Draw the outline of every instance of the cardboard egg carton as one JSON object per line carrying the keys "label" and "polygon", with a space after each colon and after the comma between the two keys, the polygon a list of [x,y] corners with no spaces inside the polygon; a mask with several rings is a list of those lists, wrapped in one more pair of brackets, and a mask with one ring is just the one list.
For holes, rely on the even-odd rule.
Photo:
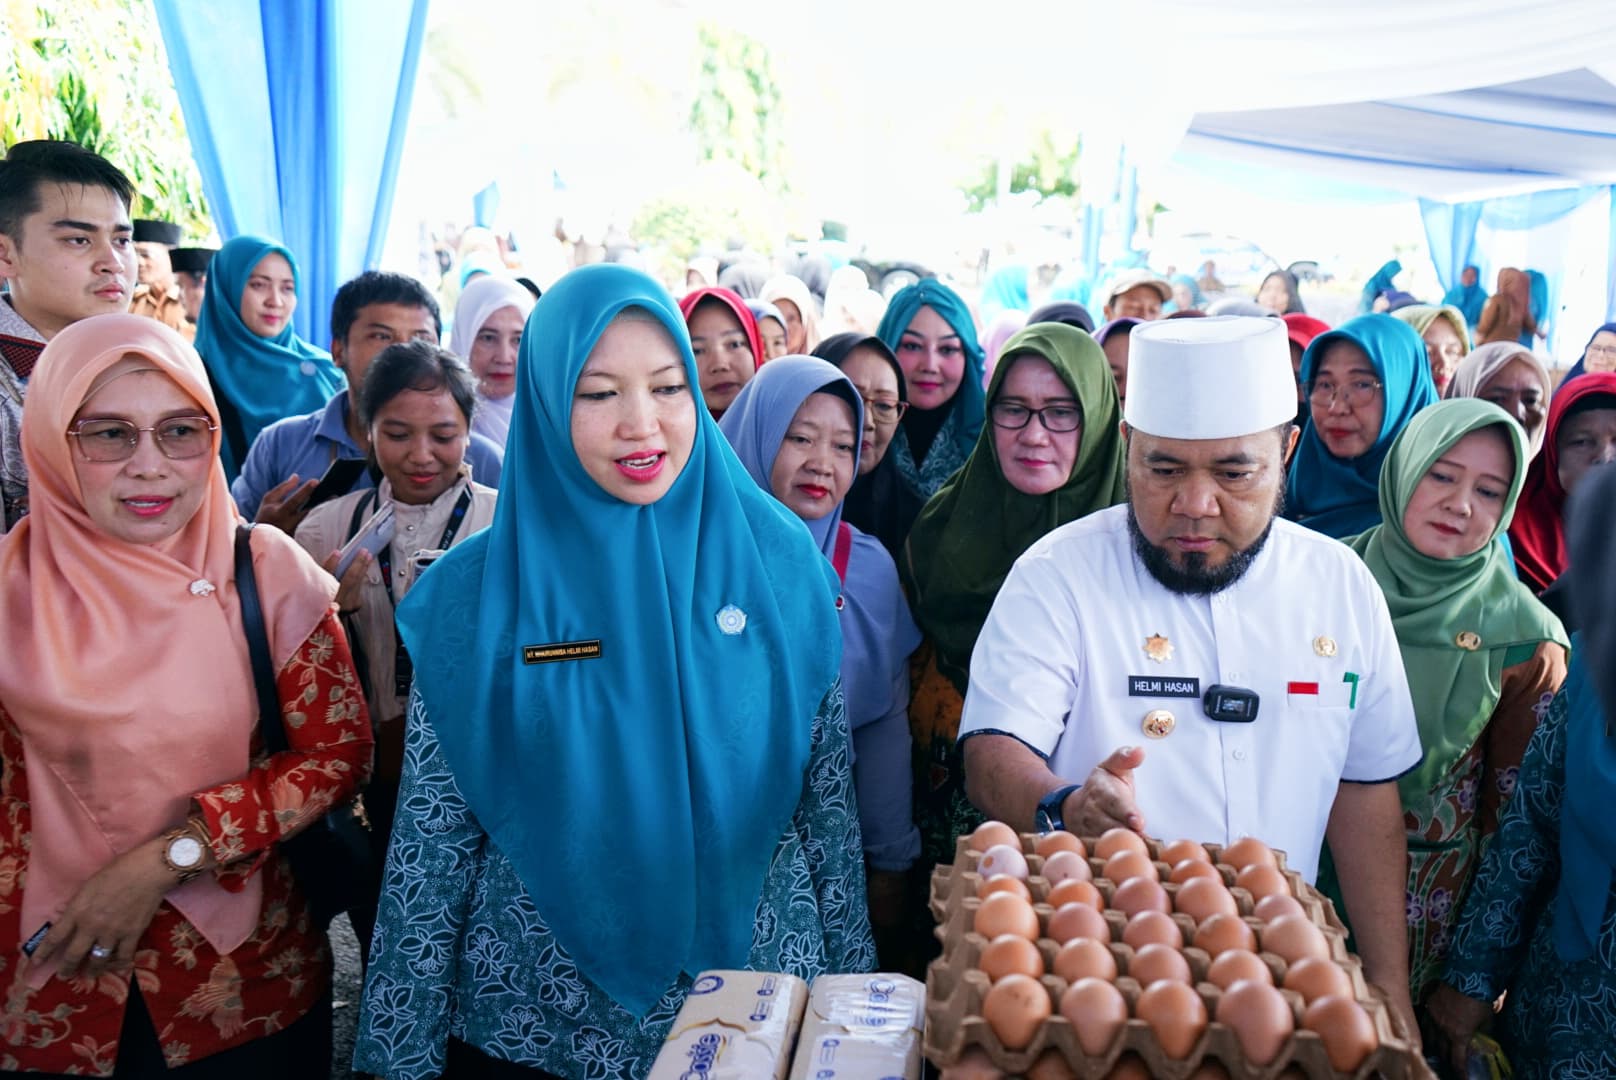
{"label": "cardboard egg carton", "polygon": [[[1048,936],[1050,883],[1041,876],[1043,860],[1033,853],[1033,835],[1020,835],[1029,866],[1028,886],[1040,924],[1038,946],[1047,973],[1040,981],[1051,996],[1052,1014],[1028,1046],[1014,1052],[1002,1046],[980,1013],[990,982],[977,967],[987,940],[973,929],[982,877],[976,870],[980,853],[969,847],[967,836],[959,839],[954,864],[937,866],[931,882],[931,903],[944,953],[928,968],[925,1056],[937,1066],[953,1065],[970,1047],[981,1047],[1008,1076],[1026,1071],[1045,1050],[1056,1049],[1081,1078],[1104,1077],[1127,1052],[1142,1057],[1154,1076],[1182,1080],[1208,1059],[1220,1062],[1236,1080],[1271,1080],[1293,1066],[1309,1077],[1346,1079],[1331,1068],[1319,1035],[1301,1029],[1302,999],[1292,991],[1281,991],[1291,1006],[1298,1029],[1272,1064],[1259,1068],[1246,1062],[1231,1029],[1213,1022],[1185,1060],[1168,1059],[1147,1023],[1131,1019],[1102,1056],[1085,1055],[1069,1022],[1059,1015],[1059,1000],[1068,985],[1052,972],[1060,945]],[[1346,932],[1329,901],[1285,866],[1283,853],[1276,852],[1281,868],[1305,912],[1323,934],[1333,960],[1345,970],[1357,1000],[1373,1021],[1381,1044],[1352,1076],[1356,1080],[1378,1075],[1391,1080],[1432,1076],[1391,1013],[1369,988],[1359,960],[1345,949]],[[1103,861],[1090,858],[1094,884],[1107,904],[1105,917],[1118,970],[1117,984],[1131,1010],[1142,988],[1128,973],[1135,951],[1121,940],[1126,916],[1109,908],[1115,885],[1101,876]],[[1211,957],[1189,944],[1181,950],[1211,1018],[1222,991],[1205,980]],[[1218,867],[1246,922],[1259,932],[1263,923],[1251,915],[1254,900],[1246,890],[1234,887],[1231,868]],[[1176,901],[1177,885],[1166,881],[1168,867],[1159,860],[1160,843],[1146,841],[1167,893]],[[1287,964],[1275,954],[1259,952],[1279,987]],[[1187,944],[1193,940],[1195,924],[1187,915],[1172,914]],[[1205,844],[1215,863],[1222,848]]]}

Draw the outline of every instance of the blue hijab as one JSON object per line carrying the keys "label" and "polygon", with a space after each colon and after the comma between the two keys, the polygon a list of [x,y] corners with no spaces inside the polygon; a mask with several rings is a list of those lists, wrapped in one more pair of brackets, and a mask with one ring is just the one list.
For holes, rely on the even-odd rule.
{"label": "blue hijab", "polygon": [[1394,290],[1394,279],[1403,269],[1401,262],[1393,258],[1382,265],[1366,283],[1361,292],[1358,310],[1359,315],[1371,313],[1375,300],[1384,292]]}
{"label": "blue hijab", "polygon": [[300,339],[294,331],[290,319],[277,335],[265,339],[252,332],[240,317],[241,302],[249,276],[263,258],[273,253],[283,256],[300,286],[298,264],[290,251],[281,244],[262,237],[243,235],[229,241],[212,257],[196,328],[195,347],[203,360],[221,406],[239,417],[241,445],[231,445],[235,433],[227,429],[220,446],[228,477],[240,469],[240,460],[262,429],[277,420],[315,411],[345,388],[345,380],[327,352]]}
{"label": "blue hijab", "polygon": [[1370,450],[1354,459],[1339,459],[1328,450],[1313,423],[1306,424],[1289,472],[1286,516],[1316,531],[1339,539],[1361,533],[1380,523],[1379,484],[1381,467],[1396,437],[1417,412],[1438,400],[1423,341],[1409,324],[1386,314],[1361,315],[1315,338],[1304,353],[1301,370],[1303,386],[1311,382],[1323,356],[1332,343],[1343,340],[1354,343],[1368,355],[1382,385],[1385,405],[1380,434]]}
{"label": "blue hijab", "polygon": [[[500,505],[490,527],[450,550],[399,605],[397,624],[416,666],[415,683],[458,786],[492,841],[511,863],[549,927],[584,975],[630,1012],[643,1017],[682,972],[746,966],[753,944],[755,914],[772,856],[801,799],[813,717],[836,678],[840,652],[834,573],[799,520],[754,484],[696,397],[692,454],[667,494],[652,505],[631,505],[603,492],[580,463],[570,435],[575,382],[611,320],[630,307],[659,323],[684,366],[689,394],[700,384],[684,321],[668,292],[644,274],[617,263],[571,271],[537,302],[524,330]],[[524,647],[599,641],[598,658],[526,663]]]}
{"label": "blue hijab", "polygon": [[1560,825],[1560,881],[1556,898],[1555,947],[1561,959],[1571,964],[1595,953],[1616,869],[1616,832],[1610,828],[1610,804],[1616,793],[1616,741],[1609,732],[1606,716],[1590,674],[1581,634],[1572,638],[1573,659],[1561,692],[1565,697],[1566,715],[1565,793]]}
{"label": "blue hijab", "polygon": [[1616,333],[1616,322],[1610,322],[1600,326],[1590,338],[1581,357],[1572,367],[1561,382],[1562,386],[1574,378],[1586,373],[1586,363],[1587,348],[1593,344],[1599,333],[1604,332]]}
{"label": "blue hijab", "polygon": [[1454,307],[1462,313],[1468,326],[1473,327],[1479,323],[1488,295],[1478,280],[1476,284],[1466,285],[1461,283],[1448,290],[1442,300],[1442,305]]}
{"label": "blue hijab", "polygon": [[[897,355],[901,356],[900,344],[903,334],[921,307],[932,307],[958,335],[966,356],[964,376],[955,397],[943,408],[953,410],[959,420],[953,431],[955,447],[961,459],[969,457],[985,421],[985,352],[978,341],[971,311],[959,295],[937,279],[929,278],[906,287],[893,296],[877,328],[876,335]],[[902,422],[906,430],[922,411],[911,407]]]}

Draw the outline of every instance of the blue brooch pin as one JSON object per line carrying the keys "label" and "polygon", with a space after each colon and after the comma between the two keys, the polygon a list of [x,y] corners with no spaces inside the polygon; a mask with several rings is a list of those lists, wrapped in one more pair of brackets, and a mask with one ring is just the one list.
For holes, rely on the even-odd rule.
{"label": "blue brooch pin", "polygon": [[717,625],[723,634],[733,636],[738,635],[744,631],[747,621],[747,614],[737,606],[730,604],[721,609],[717,614],[716,619]]}

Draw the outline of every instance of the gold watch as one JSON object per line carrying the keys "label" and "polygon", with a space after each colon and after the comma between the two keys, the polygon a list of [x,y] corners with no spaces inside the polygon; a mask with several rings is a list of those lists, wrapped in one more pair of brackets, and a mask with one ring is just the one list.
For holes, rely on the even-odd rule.
{"label": "gold watch", "polygon": [[178,877],[180,885],[186,883],[203,873],[206,851],[205,838],[200,827],[194,822],[188,822],[185,826],[171,831],[163,836],[162,855],[166,868]]}

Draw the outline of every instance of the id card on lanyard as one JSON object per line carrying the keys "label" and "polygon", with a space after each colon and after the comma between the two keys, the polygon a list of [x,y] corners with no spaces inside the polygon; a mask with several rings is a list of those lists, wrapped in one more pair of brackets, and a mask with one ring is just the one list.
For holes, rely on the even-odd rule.
{"label": "id card on lanyard", "polygon": [[[396,697],[407,698],[413,677],[413,665],[394,619],[395,642],[394,689]],[[470,508],[472,493],[469,486],[459,498],[452,510],[448,523],[438,545],[439,550],[447,550],[452,544]],[[391,604],[396,612],[397,601],[393,586],[393,570],[391,556],[392,545],[388,543],[377,557],[377,563]]]}

